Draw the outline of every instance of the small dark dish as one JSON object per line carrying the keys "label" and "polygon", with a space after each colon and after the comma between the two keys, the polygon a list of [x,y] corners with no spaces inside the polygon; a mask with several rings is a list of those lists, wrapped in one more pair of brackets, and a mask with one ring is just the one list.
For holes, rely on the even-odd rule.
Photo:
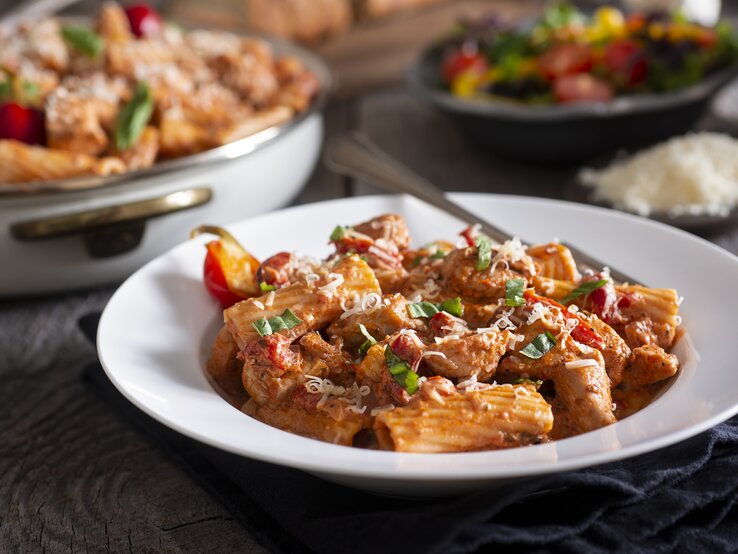
{"label": "small dark dish", "polygon": [[[738,208],[734,208],[725,216],[706,214],[695,215],[687,214],[673,216],[662,212],[651,213],[647,218],[698,234],[707,234],[738,225]],[[579,170],[564,187],[564,198],[571,201],[633,213],[629,211],[620,209],[607,202],[594,199],[595,189],[582,183]],[[583,167],[599,170],[605,168],[613,161],[626,157],[625,152],[620,152],[615,156],[601,157],[584,164]]]}
{"label": "small dark dish", "polygon": [[648,145],[688,131],[703,114],[716,93],[738,74],[738,65],[729,66],[706,77],[695,85],[673,92],[622,96],[606,103],[535,106],[491,98],[458,98],[443,88],[439,75],[444,45],[439,43],[426,50],[407,73],[410,88],[420,98],[431,103],[449,115],[470,138],[497,154],[521,160],[563,164],[579,162],[624,147],[632,148]]}

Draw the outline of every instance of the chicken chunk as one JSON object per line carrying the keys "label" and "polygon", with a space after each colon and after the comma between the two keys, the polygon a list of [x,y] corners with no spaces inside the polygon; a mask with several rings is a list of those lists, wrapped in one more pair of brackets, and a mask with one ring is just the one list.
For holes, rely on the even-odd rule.
{"label": "chicken chunk", "polygon": [[493,378],[499,361],[506,351],[511,334],[509,331],[503,331],[478,334],[474,333],[457,339],[447,339],[443,342],[428,349],[443,355],[424,356],[423,361],[435,374],[463,380],[475,375],[479,381],[488,382]]}
{"label": "chicken chunk", "polygon": [[629,385],[636,386],[651,384],[671,377],[677,373],[679,365],[677,357],[664,351],[660,346],[653,344],[649,344],[638,347],[633,350],[633,362],[626,370],[623,378]]}

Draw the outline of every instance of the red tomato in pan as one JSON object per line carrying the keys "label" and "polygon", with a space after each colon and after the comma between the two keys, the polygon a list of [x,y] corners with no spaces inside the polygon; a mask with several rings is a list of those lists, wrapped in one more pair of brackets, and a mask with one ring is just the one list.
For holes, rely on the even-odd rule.
{"label": "red tomato in pan", "polygon": [[45,118],[43,112],[33,108],[25,107],[16,103],[7,103],[0,106],[0,139],[13,139],[28,144],[45,144],[46,140],[45,125]]}
{"label": "red tomato in pan", "polygon": [[560,103],[597,102],[603,102],[611,100],[614,95],[614,90],[610,84],[587,73],[563,76],[556,79],[553,86],[555,99]]}
{"label": "red tomato in pan", "polygon": [[445,57],[442,63],[441,72],[444,82],[449,83],[458,75],[465,71],[473,69],[482,72],[487,69],[487,63],[484,57],[478,51],[467,49],[463,48]]}
{"label": "red tomato in pan", "polygon": [[648,65],[642,47],[633,41],[629,40],[619,40],[608,45],[604,55],[604,63],[608,70],[626,85],[635,85],[644,81],[647,75],[648,69]]}
{"label": "red tomato in pan", "polygon": [[160,33],[163,26],[163,20],[156,10],[147,4],[138,4],[125,7],[125,12],[128,18],[132,32],[138,37],[154,36]]}
{"label": "red tomato in pan", "polygon": [[587,72],[592,68],[593,62],[593,55],[591,50],[588,46],[569,43],[557,45],[547,50],[539,59],[539,66],[543,74],[548,78],[552,80],[562,76],[577,74]]}

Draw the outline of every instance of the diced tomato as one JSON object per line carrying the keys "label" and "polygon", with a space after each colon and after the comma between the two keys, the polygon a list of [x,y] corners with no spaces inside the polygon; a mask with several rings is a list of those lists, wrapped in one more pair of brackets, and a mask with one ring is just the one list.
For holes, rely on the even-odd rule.
{"label": "diced tomato", "polygon": [[569,43],[563,43],[555,46],[546,51],[539,59],[539,66],[541,71],[548,79],[553,80],[559,77],[587,72],[592,68],[593,60],[593,54],[591,49],[584,45]]}
{"label": "diced tomato", "polygon": [[36,109],[25,107],[16,103],[7,103],[0,106],[0,139],[13,139],[28,144],[38,144],[42,145],[46,143],[45,120],[44,113]]}
{"label": "diced tomato", "polygon": [[403,360],[407,362],[412,366],[420,358],[422,351],[418,342],[408,335],[398,335],[390,346],[393,353]]}
{"label": "diced tomato", "polygon": [[577,313],[570,312],[567,307],[552,299],[535,294],[531,289],[527,289],[524,293],[525,300],[531,304],[540,303],[552,307],[556,307],[560,309],[568,319],[578,319],[578,324],[575,328],[571,330],[571,335],[574,340],[591,347],[601,350],[604,346],[603,339],[592,329],[584,318]]}
{"label": "diced tomato", "polygon": [[263,282],[268,285],[277,286],[282,286],[288,283],[289,279],[289,274],[288,272],[291,260],[291,254],[288,252],[279,252],[262,262],[256,274],[256,278],[259,283]]}
{"label": "diced tomato", "polygon": [[341,254],[352,253],[363,254],[368,252],[369,248],[374,245],[374,241],[370,238],[366,238],[351,236],[345,236],[337,241],[333,241],[336,247],[337,252]]}
{"label": "diced tomato", "polygon": [[126,7],[125,12],[128,18],[132,32],[138,37],[143,37],[154,36],[160,33],[163,26],[163,20],[156,10],[147,4],[139,4]]}
{"label": "diced tomato", "polygon": [[554,94],[557,101],[561,103],[598,102],[603,102],[611,100],[614,95],[614,90],[610,84],[589,74],[583,73],[584,74],[570,75],[560,77],[554,81]]}
{"label": "diced tomato", "polygon": [[473,49],[466,48],[462,48],[446,56],[442,62],[441,73],[444,82],[451,83],[455,77],[466,71],[477,71],[482,74],[487,68],[487,61],[480,53]]}
{"label": "diced tomato", "polygon": [[467,242],[468,246],[473,247],[476,243],[476,238],[479,234],[475,226],[470,226],[459,233]]}
{"label": "diced tomato", "polygon": [[626,20],[626,28],[630,33],[634,33],[639,31],[645,27],[646,23],[646,17],[644,13],[640,12],[636,12],[629,15]]}
{"label": "diced tomato", "polygon": [[604,63],[608,70],[620,81],[627,85],[635,85],[644,81],[648,72],[648,66],[643,49],[640,45],[631,40],[619,40],[613,42],[607,46],[604,57]]}
{"label": "diced tomato", "polygon": [[697,43],[702,47],[708,49],[714,47],[718,41],[718,37],[716,33],[713,29],[709,29],[705,28],[700,30],[700,32],[696,35],[695,39]]}

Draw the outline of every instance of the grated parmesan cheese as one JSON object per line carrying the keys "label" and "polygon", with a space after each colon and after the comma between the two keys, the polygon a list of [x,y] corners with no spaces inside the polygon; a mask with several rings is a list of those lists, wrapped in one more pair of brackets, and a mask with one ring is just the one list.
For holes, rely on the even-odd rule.
{"label": "grated parmesan cheese", "polygon": [[576,360],[565,362],[566,369],[577,369],[585,367],[595,366],[599,365],[597,361],[593,359],[579,359],[581,360]]}
{"label": "grated parmesan cheese", "polygon": [[621,209],[647,216],[653,213],[665,213],[671,216],[705,214],[726,216],[733,207],[738,206],[738,140],[716,133],[693,133],[681,137],[677,137],[643,151],[629,158],[615,162],[603,170],[584,169],[580,174],[581,183],[593,188],[595,199],[608,202]]}
{"label": "grated parmesan cheese", "polygon": [[337,289],[344,281],[343,275],[336,273],[329,273],[328,278],[332,280],[324,285],[318,288],[319,292],[326,295],[332,296],[336,293]]}
{"label": "grated parmesan cheese", "polygon": [[514,237],[495,247],[496,251],[495,255],[492,259],[490,268],[490,272],[494,272],[499,263],[503,263],[507,266],[516,262],[522,262],[531,275],[535,275],[536,271],[531,257],[527,255],[526,247],[518,237]]}
{"label": "grated parmesan cheese", "polygon": [[264,303],[266,307],[271,307],[273,304],[275,297],[276,296],[275,291],[270,291],[267,296]]}
{"label": "grated parmesan cheese", "polygon": [[329,379],[325,379],[315,376],[307,375],[304,386],[308,393],[323,395],[316,405],[320,410],[329,400],[336,399],[347,404],[347,409],[355,413],[360,414],[366,412],[366,406],[363,405],[363,397],[370,395],[370,388],[366,385],[359,386],[355,381],[351,387],[345,387],[336,385]]}
{"label": "grated parmesan cheese", "polygon": [[261,301],[257,300],[253,300],[253,304],[258,308],[263,311],[265,307],[265,306]]}

